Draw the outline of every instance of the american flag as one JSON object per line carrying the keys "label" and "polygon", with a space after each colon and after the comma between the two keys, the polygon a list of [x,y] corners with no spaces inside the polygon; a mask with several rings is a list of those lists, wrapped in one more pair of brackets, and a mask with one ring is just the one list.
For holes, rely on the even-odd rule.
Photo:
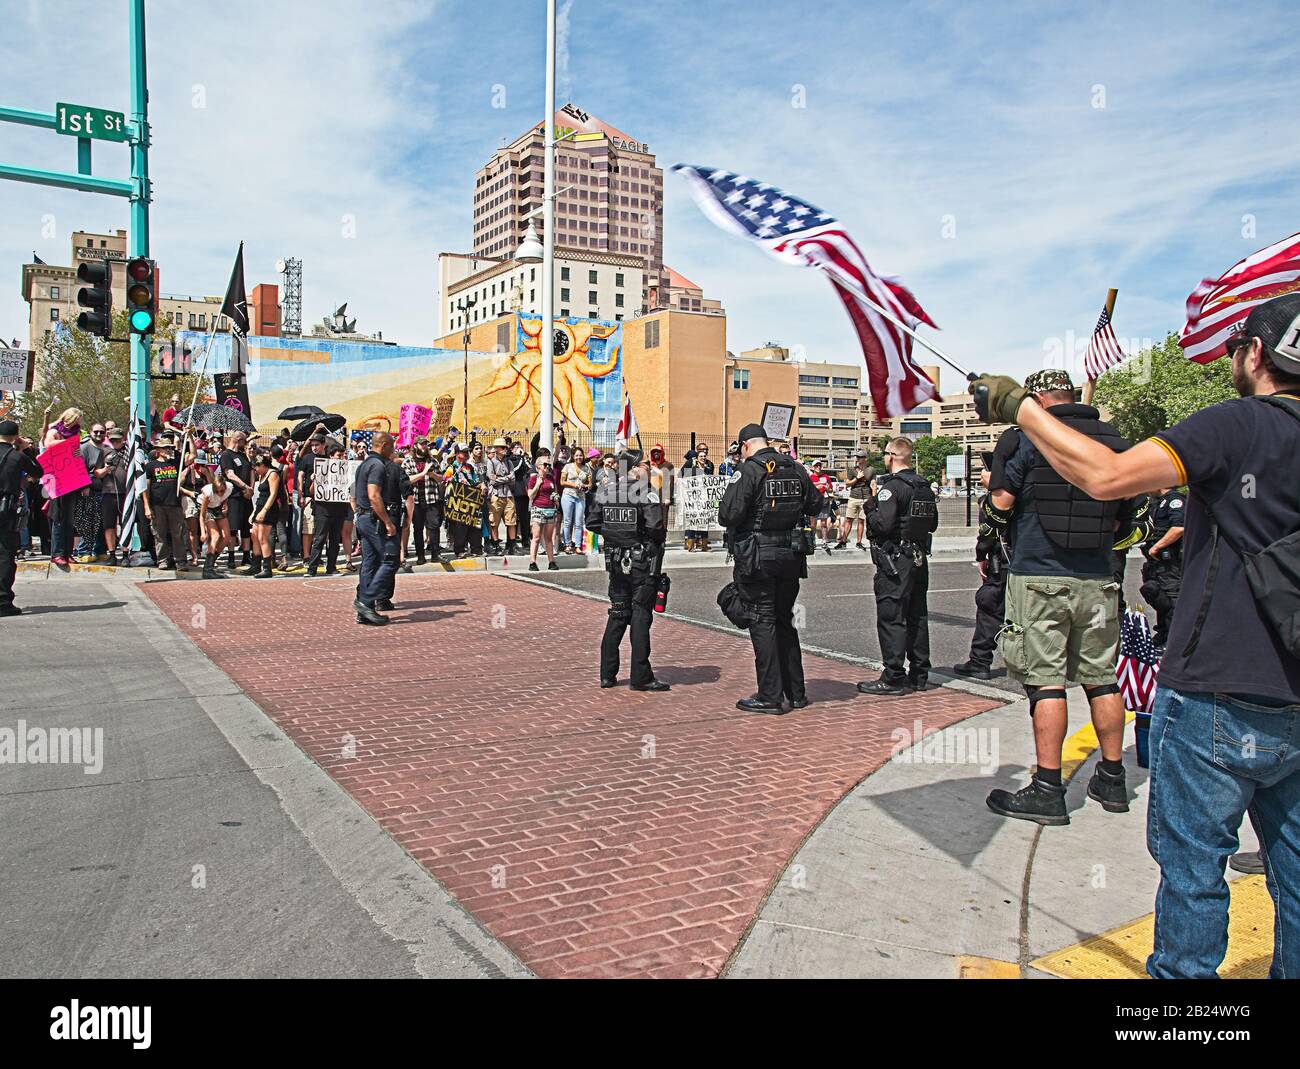
{"label": "american flag", "polygon": [[1125,355],[1119,345],[1114,333],[1110,315],[1104,307],[1090,340],[1084,360],[1086,374],[1090,381],[1096,380],[1105,370],[1120,363],[1125,359]]}
{"label": "american flag", "polygon": [[1199,363],[1208,363],[1225,354],[1227,340],[1236,331],[1255,306],[1277,296],[1300,290],[1300,232],[1239,261],[1219,278],[1205,278],[1187,299],[1187,321],[1180,335],[1180,343],[1187,358]]}
{"label": "american flag", "polygon": [[922,323],[935,325],[913,296],[898,280],[875,274],[857,245],[833,216],[769,184],[719,169],[679,164],[672,169],[687,179],[695,200],[707,217],[721,228],[747,237],[788,265],[817,267],[829,277],[852,321],[862,346],[874,408],[888,417],[900,415],[937,396],[936,386],[912,359],[912,338],[873,307],[873,302],[912,329]]}
{"label": "american flag", "polygon": [[1159,661],[1149,621],[1145,615],[1134,610],[1127,610],[1121,623],[1120,650],[1116,671],[1117,681],[1127,710],[1150,714],[1156,691]]}
{"label": "american flag", "polygon": [[133,546],[132,540],[135,534],[140,511],[139,506],[140,495],[147,490],[147,477],[144,471],[145,452],[140,445],[141,436],[147,432],[137,419],[137,411],[133,403],[129,425],[127,451],[127,474],[125,492],[121,508],[119,543],[128,556]]}
{"label": "american flag", "polygon": [[354,429],[350,434],[350,442],[355,444],[359,442],[365,445],[366,449],[371,449],[373,445],[373,430],[366,430]]}

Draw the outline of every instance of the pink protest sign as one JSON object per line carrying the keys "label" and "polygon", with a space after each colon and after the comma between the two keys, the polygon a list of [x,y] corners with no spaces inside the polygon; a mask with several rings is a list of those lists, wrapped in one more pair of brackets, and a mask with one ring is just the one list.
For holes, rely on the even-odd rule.
{"label": "pink protest sign", "polygon": [[79,490],[90,484],[91,480],[83,458],[79,451],[80,443],[78,438],[70,437],[48,448],[37,457],[44,472],[41,482],[47,497],[56,498]]}
{"label": "pink protest sign", "polygon": [[434,413],[431,408],[417,404],[403,404],[400,409],[398,447],[407,447],[416,439],[428,434]]}

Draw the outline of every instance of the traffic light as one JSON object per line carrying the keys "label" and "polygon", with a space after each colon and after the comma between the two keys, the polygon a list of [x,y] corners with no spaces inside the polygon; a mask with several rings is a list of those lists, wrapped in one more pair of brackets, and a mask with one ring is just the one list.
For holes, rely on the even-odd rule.
{"label": "traffic light", "polygon": [[106,260],[82,262],[78,267],[76,276],[78,281],[90,284],[78,290],[77,305],[91,310],[79,314],[76,324],[80,330],[104,339],[110,338],[112,326],[112,280],[111,263]]}
{"label": "traffic light", "polygon": [[156,266],[153,261],[145,257],[136,257],[127,263],[126,304],[130,333],[138,335],[153,335],[157,314]]}

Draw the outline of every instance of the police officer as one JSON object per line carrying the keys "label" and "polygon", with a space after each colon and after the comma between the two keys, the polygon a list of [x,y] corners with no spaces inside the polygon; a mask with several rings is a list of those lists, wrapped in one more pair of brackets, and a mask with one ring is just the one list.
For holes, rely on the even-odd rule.
{"label": "police officer", "polygon": [[1182,579],[1182,545],[1184,517],[1186,513],[1187,496],[1185,488],[1161,488],[1151,512],[1150,535],[1141,547],[1145,560],[1142,569],[1141,595],[1158,615],[1153,638],[1157,648],[1165,646]]}
{"label": "police officer", "polygon": [[44,474],[41,465],[24,451],[32,446],[28,440],[19,436],[19,425],[11,420],[0,421],[0,617],[22,615],[22,610],[14,604],[13,586],[16,573],[16,558],[19,547],[19,530],[26,491],[23,482],[24,475],[38,481]]}
{"label": "police officer", "polygon": [[740,710],[776,715],[786,713],[783,698],[794,708],[805,708],[807,702],[798,635],[793,624],[793,607],[799,593],[799,580],[807,575],[807,557],[813,550],[813,534],[805,525],[805,517],[818,515],[823,507],[823,495],[815,488],[806,470],[788,455],[773,449],[759,424],[747,424],[738,436],[743,462],[725,492],[719,507],[719,520],[728,531],[728,541],[734,556],[733,582],[745,609],[755,656],[758,693],[754,696],[735,703]]}
{"label": "police officer", "polygon": [[876,570],[874,580],[878,636],[884,668],[880,679],[858,683],[860,693],[879,695],[902,695],[911,690],[925,690],[930,667],[927,611],[928,573],[927,557],[938,521],[936,500],[931,484],[912,469],[912,440],[899,436],[889,442],[883,455],[887,473],[878,481],[876,499],[868,505],[867,520]]}
{"label": "police officer", "polygon": [[597,491],[592,510],[586,521],[587,529],[603,537],[610,607],[601,647],[600,686],[607,689],[617,684],[621,642],[630,625],[632,633],[630,687],[635,691],[668,692],[670,685],[655,678],[650,662],[650,630],[658,586],[668,578],[662,576],[662,562],[667,529],[667,509],[661,501],[660,491],[652,484],[650,467],[639,450],[630,450],[619,456],[617,477],[604,482]]}
{"label": "police officer", "polygon": [[[967,662],[953,666],[958,675],[989,680],[997,635],[1003,625],[1008,556],[1001,528],[992,523],[984,511],[991,498],[987,493],[980,504],[980,522],[976,546],[976,559],[983,579],[975,597],[976,608],[975,629]],[[986,492],[1002,488],[1003,466],[1019,445],[1019,431],[1013,427],[1003,432],[991,453],[982,454],[985,470],[981,473],[980,482]]]}
{"label": "police officer", "polygon": [[357,470],[353,490],[356,532],[361,543],[362,561],[356,598],[353,605],[359,624],[387,625],[389,618],[380,614],[377,609],[392,609],[392,597],[399,556],[399,534],[404,513],[404,500],[401,494],[401,468],[391,462],[394,446],[392,435],[382,430],[373,434],[370,453]]}

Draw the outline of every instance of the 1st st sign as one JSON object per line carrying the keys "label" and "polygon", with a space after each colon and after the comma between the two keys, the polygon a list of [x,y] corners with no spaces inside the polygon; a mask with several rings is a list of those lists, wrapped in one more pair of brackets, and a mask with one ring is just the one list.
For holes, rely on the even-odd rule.
{"label": "1st st sign", "polygon": [[55,107],[56,131],[65,135],[119,142],[126,141],[127,129],[124,113],[115,111],[58,102]]}

